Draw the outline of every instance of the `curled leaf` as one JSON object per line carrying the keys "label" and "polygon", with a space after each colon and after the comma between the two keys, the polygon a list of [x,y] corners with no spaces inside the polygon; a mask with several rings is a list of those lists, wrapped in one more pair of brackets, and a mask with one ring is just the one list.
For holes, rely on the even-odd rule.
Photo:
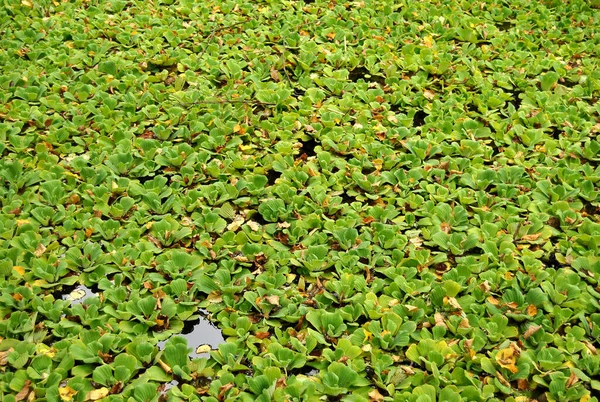
{"label": "curled leaf", "polygon": [[24,384],[21,390],[15,395],[14,400],[18,402],[23,400],[26,399],[29,394],[31,390],[30,389],[31,381],[29,380],[25,380]]}
{"label": "curled leaf", "polygon": [[436,313],[434,314],[435,326],[441,326],[447,329],[447,326],[444,320],[444,316],[440,313]]}
{"label": "curled leaf", "polygon": [[539,325],[532,325],[527,329],[523,335],[524,338],[526,339],[530,337],[538,331],[542,327]]}
{"label": "curled leaf", "polygon": [[537,233],[535,234],[525,235],[521,237],[521,240],[528,241],[534,241],[538,239],[541,235],[543,233]]}
{"label": "curled leaf", "polygon": [[501,350],[497,353],[495,358],[497,363],[503,368],[505,368],[512,372],[513,374],[519,371],[515,364],[516,360],[515,351],[513,347],[509,347]]}

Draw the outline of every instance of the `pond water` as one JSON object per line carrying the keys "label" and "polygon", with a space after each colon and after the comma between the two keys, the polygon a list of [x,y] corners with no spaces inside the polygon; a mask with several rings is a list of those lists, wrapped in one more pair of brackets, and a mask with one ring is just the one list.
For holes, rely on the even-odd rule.
{"label": "pond water", "polygon": [[85,300],[98,294],[99,290],[98,288],[94,286],[91,288],[89,288],[84,285],[79,285],[75,286],[64,287],[61,291],[60,296],[62,300],[66,300],[71,301],[71,304],[82,304]]}
{"label": "pond water", "polygon": [[[200,313],[200,317],[195,320],[185,322],[184,328],[181,333],[172,335],[175,336],[182,336],[186,338],[188,342],[188,346],[193,349],[190,354],[190,358],[208,358],[210,357],[208,352],[204,352],[198,353],[197,350],[200,346],[206,345],[210,346],[210,349],[216,349],[218,345],[225,342],[225,340],[220,330],[211,322],[206,317],[206,313],[202,310]],[[160,350],[163,350],[166,340],[156,343]]]}
{"label": "pond water", "polygon": [[164,392],[166,393],[168,390],[179,385],[179,381],[175,380],[174,380],[170,382],[165,384],[163,391]]}

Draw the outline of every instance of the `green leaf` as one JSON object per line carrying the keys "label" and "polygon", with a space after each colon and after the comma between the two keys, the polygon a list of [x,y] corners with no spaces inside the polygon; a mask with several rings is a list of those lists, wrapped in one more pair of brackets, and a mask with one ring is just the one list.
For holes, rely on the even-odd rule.
{"label": "green leaf", "polygon": [[557,82],[559,78],[559,76],[556,72],[552,71],[549,72],[544,74],[540,77],[541,90],[542,89],[543,91],[547,91],[551,89]]}
{"label": "green leaf", "polygon": [[481,360],[481,366],[483,370],[489,374],[494,374],[497,372],[496,368],[490,359],[486,357],[482,357]]}
{"label": "green leaf", "polygon": [[151,383],[146,383],[142,384],[139,384],[134,387],[134,391],[133,393],[134,397],[137,402],[145,402],[153,400],[157,394],[157,384]]}
{"label": "green leaf", "polygon": [[112,385],[113,371],[112,367],[108,365],[103,365],[94,369],[92,376],[93,380],[98,383],[107,386]]}
{"label": "green leaf", "polygon": [[140,300],[136,303],[145,316],[148,317],[152,314],[156,307],[156,300],[153,296],[148,296]]}
{"label": "green leaf", "polygon": [[98,67],[98,71],[117,77],[117,67],[115,62],[111,61],[107,61],[99,63]]}

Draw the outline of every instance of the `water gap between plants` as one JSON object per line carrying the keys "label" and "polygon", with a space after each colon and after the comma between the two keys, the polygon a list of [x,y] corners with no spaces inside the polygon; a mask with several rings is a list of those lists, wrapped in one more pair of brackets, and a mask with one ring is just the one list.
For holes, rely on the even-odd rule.
{"label": "water gap between plants", "polygon": [[71,304],[81,304],[87,299],[95,296],[99,293],[99,289],[95,286],[89,288],[84,285],[78,285],[74,286],[69,286],[62,289],[60,296],[62,300],[71,301]]}
{"label": "water gap between plants", "polygon": [[[193,349],[189,356],[192,358],[209,358],[210,356],[208,352],[204,352],[198,353],[198,347],[205,345],[209,345],[211,350],[217,349],[219,345],[225,342],[225,340],[219,328],[216,327],[213,323],[208,320],[206,311],[200,310],[200,316],[195,320],[185,322],[182,332],[177,334],[173,334],[172,336],[182,336],[187,339],[189,347]],[[164,347],[168,339],[158,342],[157,345],[160,350],[164,350]]]}

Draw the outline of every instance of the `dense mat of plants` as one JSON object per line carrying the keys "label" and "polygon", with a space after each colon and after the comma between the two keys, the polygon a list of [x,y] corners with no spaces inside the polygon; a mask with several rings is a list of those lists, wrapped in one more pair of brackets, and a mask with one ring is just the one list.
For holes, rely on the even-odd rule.
{"label": "dense mat of plants", "polygon": [[[600,389],[600,195],[600,103],[600,12],[597,1],[283,1],[1,0],[0,5],[0,399],[4,401],[414,401],[596,401]],[[186,339],[175,335],[205,311],[227,339],[206,358],[194,358]],[[79,284],[95,289],[96,295],[77,303],[67,296]]]}

